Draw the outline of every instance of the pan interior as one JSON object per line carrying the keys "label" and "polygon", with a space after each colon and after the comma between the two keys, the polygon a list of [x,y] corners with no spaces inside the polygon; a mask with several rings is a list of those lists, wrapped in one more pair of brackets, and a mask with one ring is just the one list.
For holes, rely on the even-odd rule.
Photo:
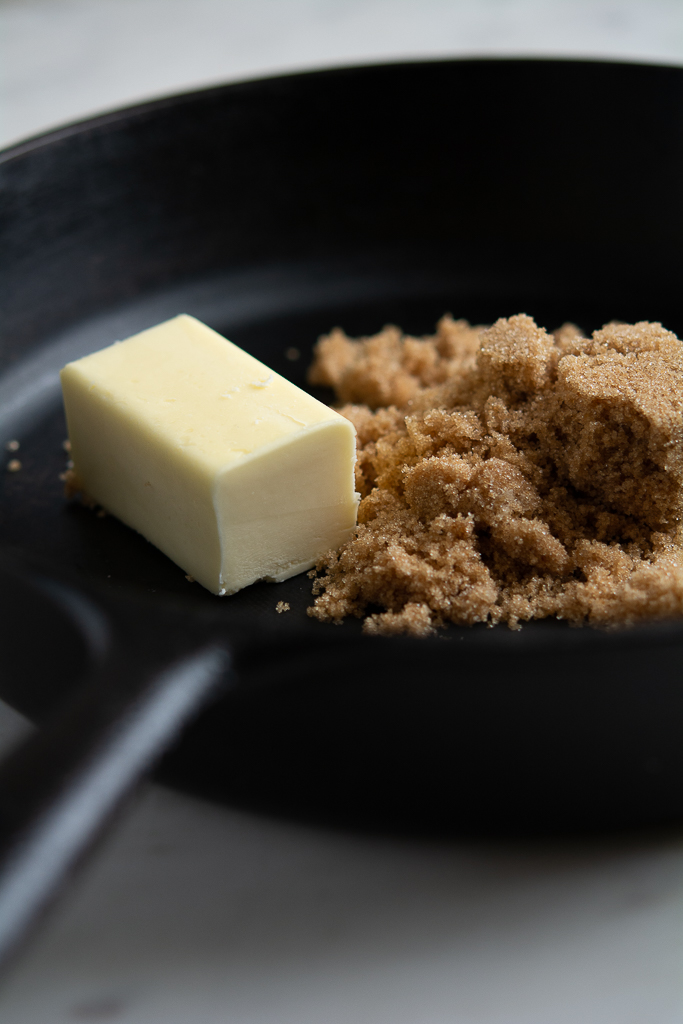
{"label": "pan interior", "polygon": [[[307,618],[312,586],[305,574],[279,585],[258,584],[221,601],[186,579],[182,571],[139,535],[115,520],[64,500],[59,476],[66,464],[65,427],[55,375],[61,363],[183,311],[194,314],[302,387],[316,337],[337,324],[360,336],[393,321],[415,334],[430,333],[445,310],[482,324],[523,309],[551,328],[571,317],[589,330],[615,315],[615,310],[589,306],[571,309],[570,295],[549,300],[511,280],[491,294],[491,283],[386,271],[379,268],[288,266],[236,277],[216,274],[118,308],[41,345],[0,380],[0,388],[23,378],[28,395],[4,433],[20,440],[21,472],[3,475],[3,538],[33,566],[85,589],[107,608],[142,610],[154,631],[171,627],[163,614],[216,623],[242,642],[237,665],[246,686],[199,719],[163,763],[164,779],[214,799],[329,823],[414,832],[562,830],[660,821],[678,813],[672,792],[683,769],[677,753],[663,776],[647,767],[658,764],[662,740],[670,755],[678,746],[674,735],[662,737],[661,709],[680,703],[673,667],[679,642],[669,626],[620,642],[590,630],[572,631],[558,623],[535,623],[521,631],[449,628],[443,641],[372,642],[361,636],[356,619],[335,628]],[[652,639],[659,644],[658,696],[652,705],[641,683],[653,670]],[[283,616],[274,612],[278,600],[288,601],[292,610]],[[82,677],[68,659],[63,661],[67,675]],[[295,361],[286,356],[291,347],[302,353]],[[618,734],[608,732],[609,721],[618,723]]]}
{"label": "pan interior", "polygon": [[278,585],[257,585],[220,602],[197,585],[188,584],[182,571],[142,537],[115,520],[64,500],[62,476],[67,464],[66,431],[57,373],[64,363],[182,312],[191,313],[321,400],[331,401],[332,393],[308,387],[306,373],[317,337],[338,325],[352,335],[369,334],[392,322],[417,335],[432,333],[437,320],[445,311],[481,324],[524,310],[550,329],[571,318],[589,331],[624,310],[588,305],[572,308],[570,296],[540,296],[530,282],[459,279],[434,268],[424,271],[391,269],[378,257],[376,265],[283,265],[249,273],[217,274],[139,299],[79,324],[35,347],[0,377],[0,439],[20,441],[21,472],[2,474],[3,543],[25,553],[28,560],[78,578],[107,592],[153,596],[155,606],[169,598],[191,608],[214,609],[219,603],[227,615],[261,612],[282,599],[292,603],[299,625],[305,627],[310,585],[304,576]]}

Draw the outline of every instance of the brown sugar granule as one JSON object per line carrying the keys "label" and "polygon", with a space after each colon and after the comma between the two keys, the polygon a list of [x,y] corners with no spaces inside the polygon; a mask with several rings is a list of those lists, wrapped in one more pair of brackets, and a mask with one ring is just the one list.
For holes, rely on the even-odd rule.
{"label": "brown sugar granule", "polygon": [[12,472],[16,472],[20,471],[22,467],[22,462],[18,459],[11,459],[6,466],[7,471]]}
{"label": "brown sugar granule", "polygon": [[[69,460],[66,471],[59,474],[59,479],[64,482],[64,495],[67,500],[77,499],[86,507],[94,510],[98,508],[98,504],[84,489],[80,479],[76,471],[73,467],[73,462]],[[102,512],[102,517],[107,514],[103,509]]]}
{"label": "brown sugar granule", "polygon": [[389,326],[373,337],[353,341],[338,329],[319,341],[309,381],[332,387],[358,434],[357,487],[362,497],[355,536],[337,552],[330,552],[319,562],[312,616],[337,622],[349,615],[363,617],[366,633],[426,635],[445,623],[505,622],[516,629],[522,621],[549,616],[607,626],[682,614],[683,604],[683,343],[658,323],[608,324],[588,339],[571,323],[550,334],[522,313],[483,329],[444,316],[433,337],[417,339]]}
{"label": "brown sugar granule", "polygon": [[291,607],[289,603],[281,600],[277,603],[275,611],[279,614],[283,613],[291,610]]}

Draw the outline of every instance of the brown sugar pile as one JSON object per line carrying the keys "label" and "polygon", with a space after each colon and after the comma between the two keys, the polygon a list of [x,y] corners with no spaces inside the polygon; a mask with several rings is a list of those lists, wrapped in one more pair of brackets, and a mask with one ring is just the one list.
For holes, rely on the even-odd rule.
{"label": "brown sugar pile", "polygon": [[444,316],[432,338],[416,339],[390,326],[374,337],[352,341],[339,329],[319,341],[309,381],[334,388],[343,414],[354,423],[358,434],[357,487],[362,497],[355,537],[337,552],[330,552],[319,562],[311,616],[337,622],[349,615],[365,617],[365,632],[427,634],[443,623],[505,622],[515,629],[525,620],[555,616],[575,624],[613,625],[683,614],[683,343],[657,323],[609,324],[588,338],[570,324],[550,335],[526,315],[516,315],[483,330]]}

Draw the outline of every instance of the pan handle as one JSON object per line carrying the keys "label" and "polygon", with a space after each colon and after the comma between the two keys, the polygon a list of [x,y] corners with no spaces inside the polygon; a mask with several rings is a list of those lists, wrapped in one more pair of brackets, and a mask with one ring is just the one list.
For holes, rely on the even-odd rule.
{"label": "pan handle", "polygon": [[225,643],[207,643],[189,656],[180,658],[159,672],[133,668],[121,655],[113,656],[95,680],[81,690],[61,714],[33,735],[0,766],[0,967],[8,961],[34,922],[58,894],[60,887],[130,790],[190,719],[225,682],[232,658]]}

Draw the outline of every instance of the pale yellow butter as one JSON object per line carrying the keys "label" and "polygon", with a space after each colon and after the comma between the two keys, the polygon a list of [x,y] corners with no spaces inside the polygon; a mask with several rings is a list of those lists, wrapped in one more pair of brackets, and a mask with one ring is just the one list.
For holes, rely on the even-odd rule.
{"label": "pale yellow butter", "polygon": [[106,509],[146,537],[205,587],[223,596],[261,579],[280,581],[311,567],[322,553],[347,541],[355,525],[358,497],[354,490],[355,431],[348,421],[191,316],[183,315],[67,365],[60,373],[75,472],[85,491]]}

